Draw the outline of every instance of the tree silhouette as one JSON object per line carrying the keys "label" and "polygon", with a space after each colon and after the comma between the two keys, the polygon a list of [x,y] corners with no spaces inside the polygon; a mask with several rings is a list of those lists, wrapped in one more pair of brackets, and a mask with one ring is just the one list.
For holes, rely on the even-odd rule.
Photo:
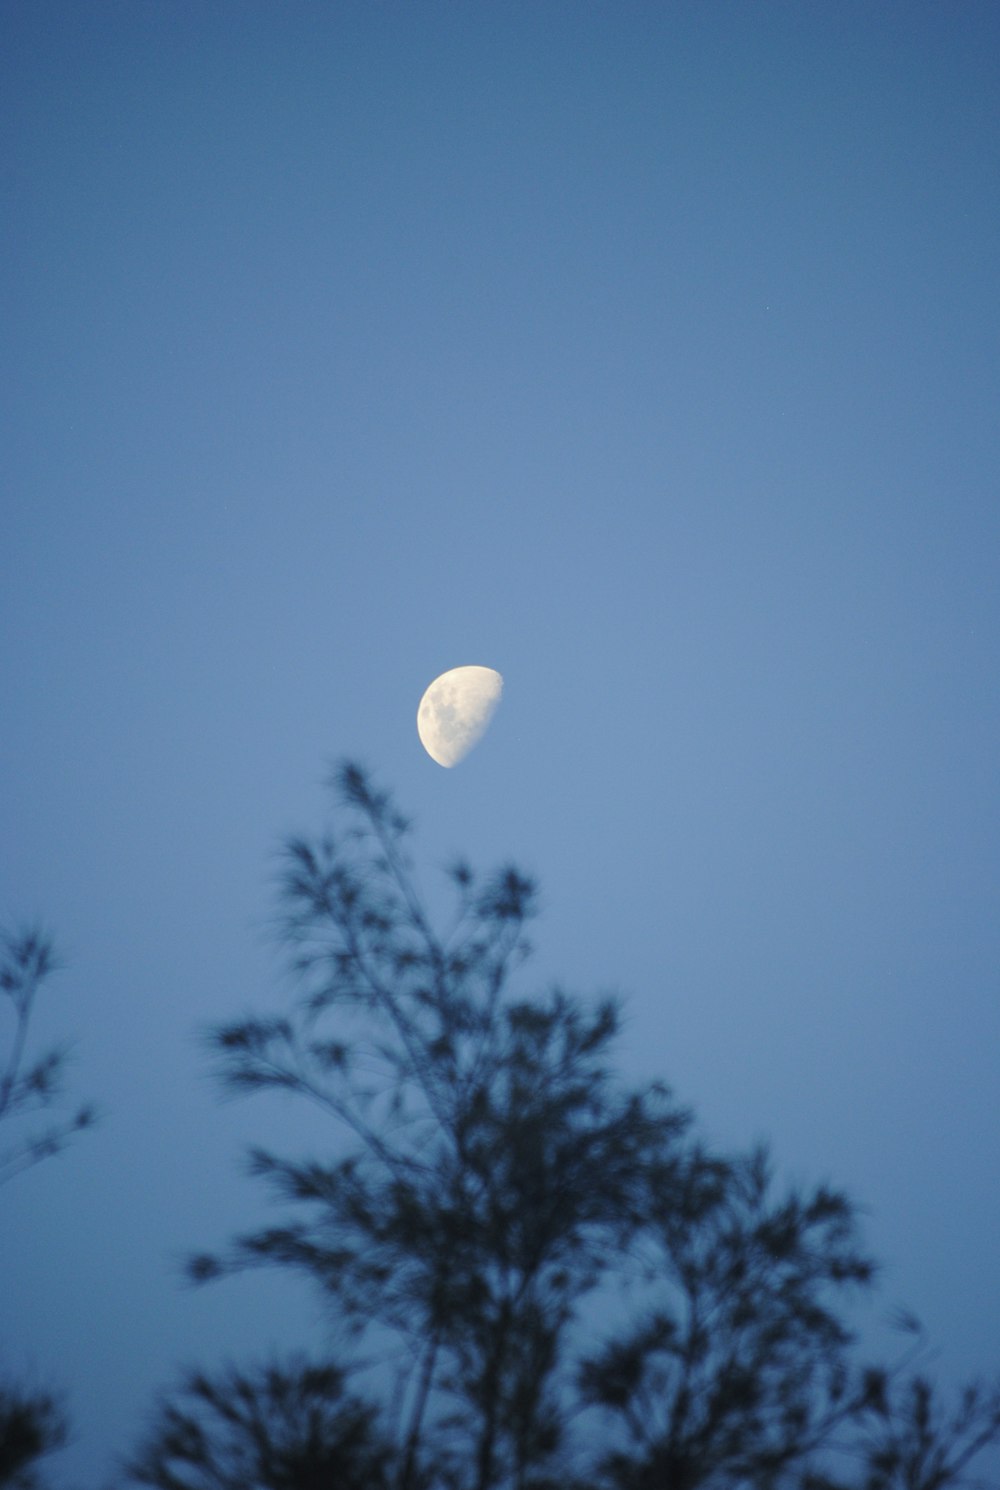
{"label": "tree silhouette", "polygon": [[[95,1111],[85,1104],[68,1117],[50,1119],[42,1129],[31,1126],[31,1119],[40,1112],[49,1112],[60,1098],[66,1057],[65,1047],[56,1045],[30,1060],[27,1054],[31,1022],[39,990],[59,965],[49,936],[34,928],[14,933],[0,933],[0,991],[9,998],[14,1020],[0,1078],[0,1123],[15,1134],[0,1152],[0,1186],[28,1168],[58,1153],[74,1134],[92,1125]],[[66,1418],[59,1401],[46,1391],[32,1391],[9,1381],[0,1385],[0,1485],[32,1490],[39,1483],[34,1467],[40,1458],[65,1444],[68,1431]]]}
{"label": "tree silhouette", "polygon": [[[828,1187],[777,1194],[764,1151],[721,1157],[694,1141],[690,1118],[660,1084],[631,1089],[616,1078],[613,1058],[619,1015],[612,1000],[591,1008],[558,989],[528,1000],[512,990],[537,902],[533,884],[511,867],[482,879],[461,863],[449,873],[457,903],[449,930],[436,933],[417,891],[406,845],[408,823],[357,766],[345,765],[333,779],[344,820],[318,840],[292,839],[283,862],[280,927],[297,985],[288,1009],[219,1026],[209,1036],[218,1078],[229,1092],[279,1091],[305,1100],[333,1125],[326,1155],[296,1159],[254,1149],[249,1167],[286,1211],[280,1223],[237,1238],[226,1252],[195,1257],[190,1274],[199,1282],[258,1265],[295,1269],[316,1285],[344,1328],[352,1352],[342,1369],[378,1400],[385,1483],[397,1490],[834,1490],[827,1453],[839,1434],[868,1490],[939,1490],[952,1482],[998,1429],[978,1398],[937,1434],[952,1457],[938,1458],[939,1479],[907,1477],[919,1413],[896,1408],[902,1376],[855,1363],[846,1305],[873,1277],[848,1199]],[[233,1378],[214,1389],[211,1407],[245,1437],[274,1431],[241,1414],[242,1390]],[[164,1479],[170,1416],[144,1459],[146,1483],[195,1490],[230,1481]]]}
{"label": "tree silhouette", "polygon": [[[976,1474],[976,1463],[983,1451],[1000,1439],[1000,1378],[990,1387],[975,1381],[961,1389],[951,1410],[942,1405],[940,1393],[925,1376],[916,1375],[896,1383],[878,1382],[878,1390],[871,1395],[858,1446],[863,1467],[862,1490],[941,1490],[968,1486],[970,1490],[996,1490],[996,1480],[987,1481]],[[851,1490],[857,1482],[817,1475],[809,1480],[805,1490]]]}
{"label": "tree silhouette", "polygon": [[162,1490],[388,1490],[388,1447],[378,1439],[374,1409],[344,1394],[342,1374],[333,1367],[295,1360],[285,1365],[271,1363],[246,1373],[232,1367],[213,1378],[199,1372],[189,1372],[175,1400],[162,1402],[156,1427],[127,1467],[132,1481]]}
{"label": "tree silhouette", "polygon": [[57,1044],[28,1062],[27,1050],[31,1020],[38,991],[59,965],[50,938],[35,928],[20,932],[0,934],[0,991],[10,999],[14,1022],[0,1083],[0,1122],[18,1130],[11,1144],[0,1152],[0,1185],[24,1170],[61,1150],[73,1134],[92,1125],[95,1112],[90,1105],[82,1105],[72,1115],[50,1121],[43,1129],[24,1130],[21,1120],[52,1108],[61,1094],[67,1051]]}
{"label": "tree silhouette", "polygon": [[450,936],[436,937],[414,889],[404,846],[406,824],[356,767],[343,769],[338,784],[353,821],[341,838],[289,844],[283,888],[286,933],[303,989],[289,1017],[245,1020],[216,1030],[212,1041],[223,1083],[238,1091],[275,1088],[304,1095],[333,1117],[352,1142],[336,1160],[297,1162],[256,1151],[251,1165],[277,1195],[294,1203],[299,1219],[240,1240],[228,1257],[196,1259],[195,1277],[264,1262],[300,1268],[336,1299],[343,1317],[359,1336],[375,1334],[394,1345],[400,1484],[409,1488],[432,1462],[441,1484],[521,1485],[562,1446],[563,1338],[580,1301],[639,1225],[650,1154],[667,1155],[687,1121],[662,1090],[621,1093],[607,1064],[618,1016],[609,1002],[589,1014],[560,992],[531,1003],[510,999],[507,980],[526,952],[524,929],[534,910],[534,886],[510,868],[481,883],[464,864],[451,872],[459,903]]}
{"label": "tree silhouette", "polygon": [[30,1390],[8,1381],[0,1384],[0,1485],[15,1490],[35,1490],[40,1484],[36,1471],[37,1460],[64,1445],[69,1431],[61,1403],[48,1392]]}

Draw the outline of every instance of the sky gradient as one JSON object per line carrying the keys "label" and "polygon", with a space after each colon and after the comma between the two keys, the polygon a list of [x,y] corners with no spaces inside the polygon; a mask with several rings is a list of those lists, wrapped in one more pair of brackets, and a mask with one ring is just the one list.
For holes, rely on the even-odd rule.
{"label": "sky gradient", "polygon": [[[277,1005],[283,985],[270,931],[275,851],[285,834],[323,824],[330,763],[359,758],[412,814],[424,884],[458,851],[480,866],[509,858],[541,879],[544,909],[525,982],[626,997],[625,1071],[665,1078],[719,1144],[770,1140],[782,1174],[842,1185],[866,1209],[868,1241],[885,1266],[871,1325],[902,1304],[925,1320],[943,1380],[1000,1369],[1000,793],[1000,356],[1000,11],[993,3],[556,3],[312,3],[7,0],[0,15],[4,220],[0,552],[0,920],[44,919],[68,964],[46,996],[37,1038],[76,1037],[70,1091],[100,1104],[102,1127],[2,1191],[0,1334],[7,1365],[67,1389],[76,1439],[52,1466],[55,1485],[97,1490],[178,1368],[323,1339],[316,1302],[302,1286],[264,1274],[192,1293],[179,1263],[267,1214],[238,1165],[245,1144],[308,1145],[323,1133],[292,1107],[218,1101],[198,1039],[206,1024]],[[414,723],[420,695],[437,673],[468,663],[498,669],[505,694],[488,734],[463,764],[444,771],[421,750]]]}

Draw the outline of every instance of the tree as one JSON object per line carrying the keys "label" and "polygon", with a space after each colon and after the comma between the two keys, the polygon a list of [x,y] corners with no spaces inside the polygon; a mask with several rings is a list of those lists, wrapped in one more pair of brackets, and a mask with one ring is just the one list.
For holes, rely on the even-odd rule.
{"label": "tree", "polygon": [[442,1485],[527,1485],[564,1444],[561,1387],[569,1385],[562,1344],[578,1306],[638,1227],[650,1153],[666,1156],[688,1122],[662,1090],[621,1093],[607,1063],[618,1015],[610,1002],[588,1014],[559,991],[533,1003],[510,998],[507,979],[526,953],[525,926],[534,912],[534,887],[510,868],[481,883],[464,864],[451,872],[459,906],[450,936],[437,937],[415,892],[404,845],[407,824],[355,766],[343,769],[338,786],[354,821],[342,837],[289,844],[283,890],[285,929],[302,988],[290,1016],[239,1021],[216,1030],[211,1040],[224,1085],[238,1091],[274,1088],[306,1097],[335,1120],[352,1141],[335,1160],[298,1162],[256,1150],[250,1164],[277,1195],[294,1203],[301,1219],[240,1239],[228,1257],[196,1259],[195,1277],[266,1263],[299,1268],[334,1298],[352,1330],[394,1346],[398,1484],[408,1488],[432,1468]]}
{"label": "tree", "polygon": [[374,1409],[344,1394],[342,1374],[333,1367],[294,1360],[287,1364],[271,1363],[246,1373],[232,1367],[213,1378],[199,1372],[189,1372],[176,1399],[162,1402],[156,1427],[127,1468],[133,1481],[160,1490],[388,1490],[388,1448],[378,1437]]}
{"label": "tree", "polygon": [[35,1490],[40,1484],[35,1469],[39,1459],[65,1445],[68,1431],[66,1419],[61,1405],[55,1397],[46,1392],[29,1390],[9,1382],[0,1383],[0,1485],[15,1490]]}
{"label": "tree", "polygon": [[846,1352],[852,1338],[839,1313],[845,1289],[871,1281],[873,1265],[859,1250],[852,1208],[842,1195],[823,1186],[805,1196],[791,1193],[776,1199],[764,1150],[724,1161],[694,1149],[684,1163],[682,1193],[658,1191],[650,1199],[647,1271],[652,1283],[639,1317],[581,1366],[582,1395],[623,1427],[623,1447],[602,1457],[599,1481],[618,1490],[668,1485],[677,1490],[720,1485],[763,1485],[787,1482],[864,1398],[863,1380],[854,1380]]}
{"label": "tree", "polygon": [[[855,1363],[845,1306],[873,1277],[848,1199],[828,1187],[777,1194],[764,1151],[721,1157],[694,1141],[690,1119],[661,1084],[632,1089],[616,1079],[613,1058],[619,1015],[613,1000],[591,1008],[558,989],[533,998],[516,997],[512,982],[528,951],[526,932],[537,903],[533,884],[511,867],[481,879],[461,862],[449,872],[457,906],[449,931],[437,934],[418,894],[407,850],[408,824],[358,767],[347,764],[333,780],[344,819],[318,840],[295,838],[286,847],[281,886],[281,931],[297,985],[287,1009],[218,1026],[209,1039],[222,1087],[237,1093],[275,1091],[306,1100],[332,1124],[330,1151],[318,1159],[252,1150],[249,1167],[286,1211],[279,1223],[238,1238],[226,1252],[194,1258],[190,1275],[200,1282],[249,1267],[278,1266],[300,1271],[333,1307],[354,1353],[342,1369],[379,1401],[393,1490],[833,1490],[823,1454],[845,1429],[849,1451],[871,1469],[886,1397],[900,1376]],[[868,1490],[942,1490],[940,1481],[869,1481]]]}
{"label": "tree", "polygon": [[[925,1376],[918,1374],[892,1384],[888,1382],[870,1401],[859,1444],[863,1468],[863,1490],[942,1490],[947,1487],[989,1490],[986,1482],[975,1475],[976,1463],[983,1451],[1000,1439],[1000,1378],[991,1387],[973,1380],[958,1393],[956,1404],[949,1409],[942,1404],[940,1391]],[[845,1490],[845,1482],[817,1477],[805,1490]]]}
{"label": "tree", "polygon": [[40,1130],[25,1130],[20,1120],[52,1108],[60,1097],[67,1053],[64,1046],[53,1046],[28,1063],[26,1056],[30,1026],[38,991],[59,965],[50,938],[35,928],[19,932],[0,934],[0,991],[10,999],[14,1022],[0,1086],[0,1123],[13,1125],[17,1133],[10,1146],[0,1151],[0,1185],[25,1169],[59,1152],[74,1134],[93,1125],[95,1114],[91,1105],[83,1105],[68,1117],[56,1118]]}
{"label": "tree", "polygon": [[[94,1123],[94,1110],[85,1104],[68,1117],[54,1118],[42,1129],[25,1128],[23,1120],[53,1108],[61,1094],[66,1055],[65,1047],[55,1046],[29,1061],[27,1057],[31,1020],[38,991],[59,965],[50,938],[36,928],[13,933],[0,933],[0,991],[10,999],[14,1023],[0,1081],[0,1123],[14,1127],[14,1138],[0,1152],[0,1186],[27,1169],[60,1151],[73,1135]],[[0,1385],[0,1485],[33,1490],[39,1483],[34,1467],[41,1457],[63,1446],[69,1433],[63,1407],[53,1395],[7,1382]]]}

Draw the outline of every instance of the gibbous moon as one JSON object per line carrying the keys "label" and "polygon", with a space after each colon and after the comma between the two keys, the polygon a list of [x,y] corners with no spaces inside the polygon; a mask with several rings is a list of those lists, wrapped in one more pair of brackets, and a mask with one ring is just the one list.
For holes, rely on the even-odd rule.
{"label": "gibbous moon", "polygon": [[458,764],[480,740],[491,720],[501,697],[503,679],[497,671],[483,666],[462,666],[447,671],[436,678],[423,693],[417,713],[417,729],[422,744],[434,761],[447,769]]}

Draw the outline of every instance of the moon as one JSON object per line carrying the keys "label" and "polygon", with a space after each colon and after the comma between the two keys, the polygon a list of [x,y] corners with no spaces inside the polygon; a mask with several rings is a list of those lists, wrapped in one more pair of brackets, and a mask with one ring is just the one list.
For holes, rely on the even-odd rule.
{"label": "moon", "polygon": [[433,760],[446,769],[458,764],[479,741],[487,728],[499,703],[503,686],[502,675],[493,669],[481,666],[459,666],[438,676],[426,689],[420,701],[417,714],[417,730],[422,744]]}

